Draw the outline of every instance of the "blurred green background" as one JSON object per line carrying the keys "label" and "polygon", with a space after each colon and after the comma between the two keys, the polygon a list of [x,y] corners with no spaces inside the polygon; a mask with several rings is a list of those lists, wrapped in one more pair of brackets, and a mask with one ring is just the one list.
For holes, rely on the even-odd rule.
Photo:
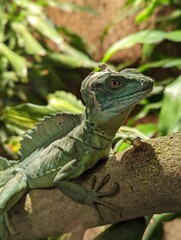
{"label": "blurred green background", "polygon": [[[133,21],[136,29],[134,32],[120,38],[118,33],[117,39],[105,49],[99,57],[93,55],[100,51],[95,42],[90,42],[79,32],[74,32],[65,24],[55,24],[49,15],[47,9],[51,8],[60,10],[60,15],[68,12],[72,19],[78,13],[97,19],[103,17],[104,11],[100,13],[98,6],[92,7],[85,4],[79,5],[75,3],[43,0],[32,1],[28,0],[17,0],[11,1],[1,0],[0,15],[0,155],[13,159],[18,159],[18,152],[22,135],[27,129],[34,127],[37,121],[52,113],[63,111],[68,112],[81,113],[84,108],[79,91],[81,82],[89,72],[97,69],[98,63],[103,62],[109,64],[118,71],[126,67],[133,67],[155,79],[155,86],[153,92],[134,109],[125,126],[121,127],[116,137],[116,143],[114,147],[114,152],[118,152],[127,148],[133,138],[139,136],[143,139],[170,134],[181,130],[181,48],[181,2],[177,0],[131,0],[125,1],[120,12],[102,27],[98,46],[104,44],[106,37],[111,34],[112,29],[131,16]],[[144,236],[144,240],[153,239],[164,239],[163,223],[179,217],[178,214],[164,214],[145,218],[144,224],[136,219],[134,224],[141,224],[141,235],[137,231],[132,221],[124,224],[128,224],[129,228],[133,235],[117,239],[139,239],[146,228],[148,234]],[[122,51],[126,51],[135,46],[139,46],[141,55],[135,59],[133,54],[129,58],[121,56]],[[109,228],[96,239],[110,239],[110,232],[113,237],[116,227],[120,229],[120,224]],[[154,220],[150,227],[150,219]]]}

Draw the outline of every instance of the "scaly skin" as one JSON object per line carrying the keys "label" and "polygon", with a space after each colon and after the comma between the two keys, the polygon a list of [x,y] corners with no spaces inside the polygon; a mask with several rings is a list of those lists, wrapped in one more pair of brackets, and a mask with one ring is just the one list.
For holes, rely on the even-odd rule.
{"label": "scaly skin", "polygon": [[93,189],[85,189],[69,180],[79,177],[85,170],[89,169],[97,163],[101,158],[105,158],[108,154],[114,137],[117,131],[137,103],[148,95],[152,89],[154,80],[141,74],[134,69],[126,69],[120,72],[115,72],[103,64],[100,72],[92,73],[83,81],[81,89],[82,97],[87,106],[82,116],[80,123],[75,126],[68,134],[55,140],[43,148],[38,146],[37,149],[30,154],[17,164],[11,163],[10,169],[8,164],[5,159],[0,159],[0,166],[2,162],[0,181],[0,214],[4,213],[14,205],[28,189],[41,188],[45,188],[55,186],[71,197],[83,203],[91,205],[98,203],[105,204],[100,201],[101,194]]}

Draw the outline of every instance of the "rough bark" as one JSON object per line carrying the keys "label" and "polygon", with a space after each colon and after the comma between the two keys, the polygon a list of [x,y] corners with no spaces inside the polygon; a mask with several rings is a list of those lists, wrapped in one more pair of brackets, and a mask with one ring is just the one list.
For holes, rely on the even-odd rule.
{"label": "rough bark", "polygon": [[[36,190],[30,191],[9,211],[10,220],[18,234],[13,237],[8,236],[8,239],[15,240],[37,239],[42,237],[59,235],[62,233],[71,231],[83,233],[83,230],[89,228],[109,223],[114,223],[150,214],[168,212],[172,211],[177,212],[181,212],[181,132],[172,135],[148,140],[148,141],[140,146],[132,148],[109,159],[100,169],[93,170],[99,180],[103,178],[107,173],[111,175],[110,182],[100,191],[108,191],[114,184],[114,182],[118,182],[120,186],[120,192],[116,195],[110,198],[105,197],[104,201],[109,202],[117,208],[117,212],[102,206],[98,206],[105,220],[101,220],[94,209],[88,206],[76,202],[66,196],[56,189]],[[79,182],[87,187],[90,186],[91,178],[86,179],[82,178]]]}

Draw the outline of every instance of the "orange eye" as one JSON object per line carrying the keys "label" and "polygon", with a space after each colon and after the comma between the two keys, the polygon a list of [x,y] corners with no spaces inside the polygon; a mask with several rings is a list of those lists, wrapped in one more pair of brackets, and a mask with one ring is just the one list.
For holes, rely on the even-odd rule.
{"label": "orange eye", "polygon": [[120,81],[116,80],[111,80],[113,81],[109,81],[111,82],[109,83],[111,88],[114,89],[119,88],[121,85]]}

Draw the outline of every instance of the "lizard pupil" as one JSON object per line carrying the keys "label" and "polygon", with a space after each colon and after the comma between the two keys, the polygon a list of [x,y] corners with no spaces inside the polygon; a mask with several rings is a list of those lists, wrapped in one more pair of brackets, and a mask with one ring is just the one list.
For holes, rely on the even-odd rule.
{"label": "lizard pupil", "polygon": [[114,89],[119,88],[121,85],[120,81],[116,80],[112,80],[110,83],[110,87]]}

